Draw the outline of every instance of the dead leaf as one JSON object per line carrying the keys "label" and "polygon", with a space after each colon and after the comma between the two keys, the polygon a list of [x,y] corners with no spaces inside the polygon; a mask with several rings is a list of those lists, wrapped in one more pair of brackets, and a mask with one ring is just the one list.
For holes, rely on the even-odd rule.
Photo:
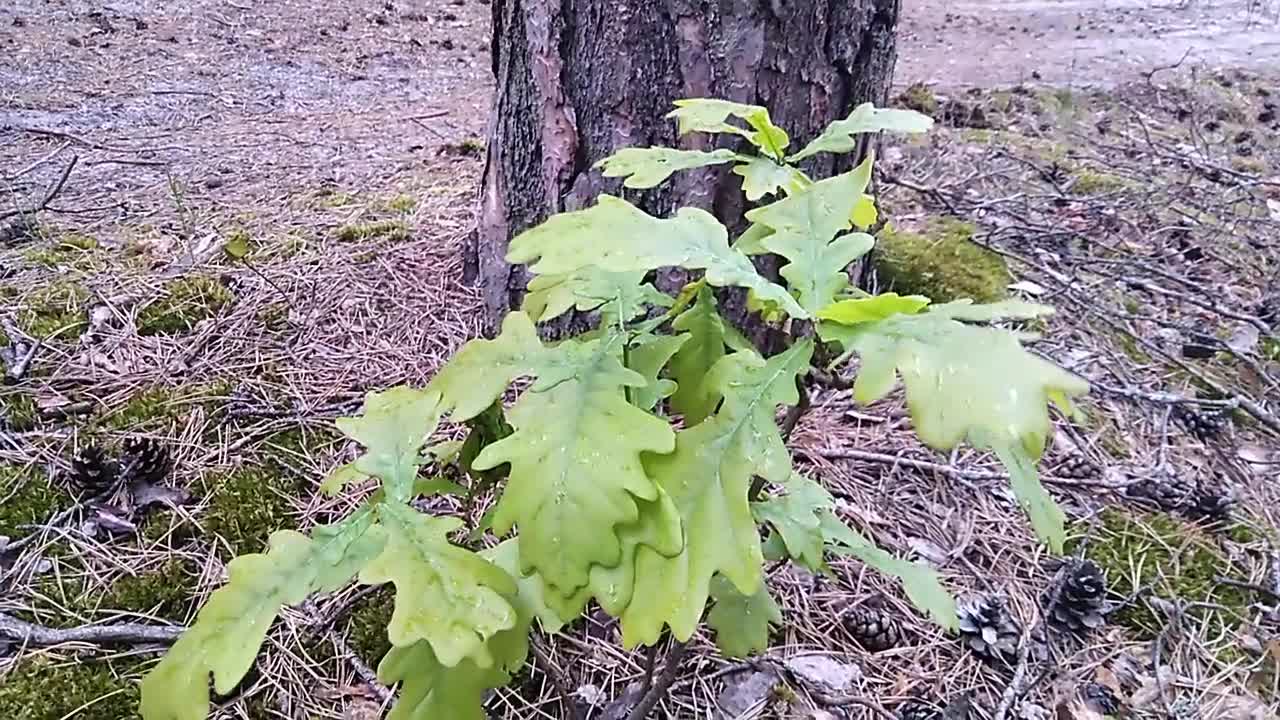
{"label": "dead leaf", "polygon": [[154,505],[164,505],[172,508],[186,503],[190,498],[190,492],[182,488],[171,487],[149,483],[138,483],[132,487],[133,498],[137,510],[142,510]]}
{"label": "dead leaf", "polygon": [[1206,720],[1267,720],[1270,716],[1268,706],[1257,698],[1239,695],[1229,695],[1216,704],[1211,710],[1202,716]]}
{"label": "dead leaf", "polygon": [[1089,707],[1081,698],[1077,697],[1067,702],[1059,704],[1056,709],[1055,714],[1057,720],[1105,720],[1106,716]]}
{"label": "dead leaf", "polygon": [[1173,701],[1175,694],[1174,682],[1177,676],[1171,669],[1161,667],[1157,677],[1148,677],[1141,687],[1130,697],[1130,704],[1133,709],[1138,710],[1158,702],[1169,703]]}

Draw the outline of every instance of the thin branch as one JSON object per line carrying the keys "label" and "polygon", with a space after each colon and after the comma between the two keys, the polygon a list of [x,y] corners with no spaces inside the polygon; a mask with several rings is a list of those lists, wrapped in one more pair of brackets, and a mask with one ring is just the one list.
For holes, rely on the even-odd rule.
{"label": "thin branch", "polygon": [[1014,703],[1028,691],[1035,683],[1028,683],[1026,679],[1031,657],[1031,649],[1035,631],[1045,627],[1047,619],[1051,617],[1059,602],[1064,586],[1077,565],[1073,562],[1069,562],[1062,567],[1054,581],[1042,614],[1037,623],[1030,625],[1024,633],[1019,648],[1014,674],[1009,684],[1002,694],[1000,702],[993,716],[993,720],[1005,720]]}
{"label": "thin branch", "polygon": [[88,625],[64,629],[51,628],[23,621],[0,612],[0,637],[20,643],[44,647],[76,642],[98,644],[154,643],[171,644],[187,629],[181,626],[163,626],[138,624]]}
{"label": "thin branch", "polygon": [[897,716],[888,710],[879,702],[869,697],[850,695],[829,695],[821,693],[813,693],[814,697],[825,706],[838,706],[857,705],[869,710],[875,715],[885,720],[899,720]]}
{"label": "thin branch", "polygon": [[583,720],[583,716],[574,699],[573,693],[570,689],[561,670],[555,664],[535,640],[531,639],[529,646],[534,657],[536,666],[550,679],[560,696],[564,716],[572,720]]}
{"label": "thin branch", "polygon": [[73,155],[56,183],[49,188],[42,199],[37,205],[30,208],[7,211],[0,214],[0,221],[15,216],[31,215],[46,209],[51,202],[62,190],[68,178],[79,159],[78,155]]}
{"label": "thin branch", "polygon": [[675,681],[681,661],[688,648],[688,643],[676,641],[666,656],[662,672],[650,689],[642,697],[628,715],[626,720],[645,720],[651,711],[666,694],[668,690]]}
{"label": "thin branch", "polygon": [[[886,454],[866,451],[842,449],[838,450],[813,450],[800,447],[794,448],[795,452],[829,460],[860,460],[896,466],[905,466],[939,473],[960,480],[1008,480],[1010,476],[1006,473],[994,471],[968,470],[950,465]],[[1068,486],[1119,487],[1123,485],[1105,481],[1093,481],[1041,476],[1042,481]]]}

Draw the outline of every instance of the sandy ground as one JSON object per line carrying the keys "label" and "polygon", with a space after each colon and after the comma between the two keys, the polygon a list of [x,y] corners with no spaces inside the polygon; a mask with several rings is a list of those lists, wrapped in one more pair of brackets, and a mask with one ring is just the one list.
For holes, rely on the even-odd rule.
{"label": "sandy ground", "polygon": [[1275,0],[955,0],[904,0],[896,81],[986,87],[1033,81],[1080,86],[1115,86],[1158,67],[1180,64],[1264,70],[1274,68],[1280,55],[1280,3]]}

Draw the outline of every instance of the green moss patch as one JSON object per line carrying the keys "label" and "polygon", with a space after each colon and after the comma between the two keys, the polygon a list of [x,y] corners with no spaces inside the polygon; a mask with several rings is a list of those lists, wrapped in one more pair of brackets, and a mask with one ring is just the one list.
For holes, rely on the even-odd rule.
{"label": "green moss patch", "polygon": [[35,338],[49,338],[79,331],[87,325],[87,308],[91,296],[86,289],[73,282],[62,280],[48,283],[42,288],[24,298],[20,303],[17,322],[24,332]]}
{"label": "green moss patch", "polygon": [[387,220],[367,223],[345,225],[339,228],[336,233],[337,239],[343,242],[352,242],[375,239],[403,240],[409,236],[409,228],[405,222],[396,220]]}
{"label": "green moss patch", "polygon": [[0,679],[0,717],[12,720],[63,720],[70,717],[79,720],[121,720],[138,717],[140,666],[135,662],[97,662],[90,659],[76,659],[72,661],[54,661],[45,657],[35,656],[23,660]]}
{"label": "green moss patch", "polygon": [[411,213],[417,206],[417,199],[410,195],[406,194],[400,194],[386,201],[385,207],[389,211],[399,213]]}
{"label": "green moss patch", "polygon": [[261,467],[244,467],[227,474],[204,479],[204,494],[209,501],[201,521],[208,534],[222,538],[236,555],[263,551],[270,533],[294,526],[289,498],[302,491],[301,482],[273,468]]}
{"label": "green moss patch", "polygon": [[119,578],[109,587],[100,604],[101,609],[128,611],[150,615],[177,622],[184,620],[190,609],[196,586],[196,570],[189,562],[179,558],[171,558],[154,570],[137,575],[126,575]]}
{"label": "green moss patch", "polygon": [[199,322],[215,316],[234,303],[235,295],[215,277],[208,275],[191,275],[171,282],[165,289],[165,294],[140,309],[137,315],[136,322],[138,333],[145,336],[179,334],[191,331]]}
{"label": "green moss patch", "polygon": [[1007,298],[1007,288],[1012,279],[1006,264],[999,255],[972,242],[975,229],[972,224],[948,218],[933,220],[922,233],[897,230],[887,225],[879,235],[873,262],[883,289],[900,293],[925,295],[937,303],[970,297],[976,302],[991,302]]}
{"label": "green moss patch", "polygon": [[1082,169],[1074,173],[1074,181],[1070,187],[1072,192],[1082,195],[1094,195],[1112,193],[1131,188],[1131,183],[1125,178],[1111,174]]}
{"label": "green moss patch", "polygon": [[394,604],[394,590],[389,584],[366,596],[353,610],[347,624],[347,639],[350,646],[364,662],[374,667],[390,649],[387,627],[390,621]]}
{"label": "green moss patch", "polygon": [[[1092,533],[1084,554],[1105,570],[1112,595],[1126,600],[1140,589],[1148,589],[1150,596],[1187,603],[1203,603],[1219,607],[1193,606],[1186,611],[1198,620],[1205,620],[1213,632],[1234,628],[1248,615],[1251,598],[1246,590],[1216,582],[1217,578],[1233,576],[1231,564],[1212,538],[1195,525],[1165,513],[1133,514],[1117,509],[1106,509],[1099,515],[1099,527],[1080,529]],[[1139,598],[1111,615],[1111,620],[1147,639],[1154,638],[1169,621],[1140,597]],[[1068,550],[1073,553],[1081,541],[1078,537],[1069,544]]]}
{"label": "green moss patch", "polygon": [[0,465],[0,535],[15,538],[24,536],[30,531],[25,526],[42,523],[58,511],[69,505],[72,499],[67,492],[50,484],[42,471],[37,468],[11,465]]}
{"label": "green moss patch", "polygon": [[0,391],[0,423],[12,430],[21,432],[33,428],[39,419],[39,410],[34,398],[28,393],[18,390],[11,391]]}

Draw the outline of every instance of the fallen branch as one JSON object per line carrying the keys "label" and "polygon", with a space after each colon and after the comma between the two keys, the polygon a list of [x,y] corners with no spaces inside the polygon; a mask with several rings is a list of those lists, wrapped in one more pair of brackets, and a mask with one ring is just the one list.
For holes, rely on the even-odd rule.
{"label": "fallen branch", "polygon": [[137,624],[88,625],[64,629],[51,628],[23,621],[0,612],[0,637],[20,643],[44,647],[76,642],[98,644],[156,643],[171,644],[187,629],[180,626],[164,626]]}
{"label": "fallen branch", "polygon": [[73,155],[70,161],[61,174],[57,182],[48,189],[40,202],[31,208],[6,211],[0,214],[0,221],[16,216],[23,216],[35,214],[46,209],[62,190],[79,159],[78,155]]}
{"label": "fallen branch", "polygon": [[[857,450],[812,450],[804,448],[794,448],[795,452],[829,460],[860,460],[895,466],[905,466],[917,469],[935,472],[961,480],[1008,480],[1010,476],[1003,472],[979,470],[968,470],[950,465],[887,454]],[[1124,485],[1105,481],[1094,481],[1042,476],[1042,481],[1068,486],[1120,487]]]}

